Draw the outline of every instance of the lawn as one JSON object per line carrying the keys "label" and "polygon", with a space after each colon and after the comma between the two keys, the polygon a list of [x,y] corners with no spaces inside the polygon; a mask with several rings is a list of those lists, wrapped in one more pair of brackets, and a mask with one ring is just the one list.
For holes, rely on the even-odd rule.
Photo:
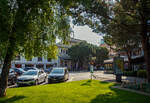
{"label": "lawn", "polygon": [[113,85],[113,83],[100,82],[95,80],[92,81],[88,80],[82,80],[84,81],[79,81],[64,83],[51,84],[38,86],[25,87],[15,88],[11,88],[7,90],[7,97],[1,98],[0,99],[0,103],[149,103],[150,99],[150,97],[137,94],[125,91],[123,91],[116,89],[112,89],[109,87]]}

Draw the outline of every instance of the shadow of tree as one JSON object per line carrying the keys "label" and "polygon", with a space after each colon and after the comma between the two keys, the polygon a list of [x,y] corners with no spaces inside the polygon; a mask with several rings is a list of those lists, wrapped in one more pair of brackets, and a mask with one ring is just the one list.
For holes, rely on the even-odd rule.
{"label": "shadow of tree", "polygon": [[98,83],[103,84],[109,84],[109,82],[105,81],[101,81]]}
{"label": "shadow of tree", "polygon": [[97,97],[93,99],[90,103],[146,103],[144,102],[148,103],[149,101],[149,97],[147,96],[142,95],[130,92],[120,90],[111,88],[110,87],[111,91],[112,92],[108,92],[104,94],[100,94],[96,96]]}
{"label": "shadow of tree", "polygon": [[91,84],[92,80],[90,80],[86,81],[86,82],[81,84],[81,86],[91,86]]}
{"label": "shadow of tree", "polygon": [[27,98],[24,96],[14,96],[10,98],[5,98],[1,100],[0,99],[0,103],[12,103],[21,99]]}

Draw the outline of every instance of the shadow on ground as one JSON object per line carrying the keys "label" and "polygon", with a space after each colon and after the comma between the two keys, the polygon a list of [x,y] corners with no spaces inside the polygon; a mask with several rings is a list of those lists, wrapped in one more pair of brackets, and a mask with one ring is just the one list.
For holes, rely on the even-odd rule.
{"label": "shadow on ground", "polygon": [[0,99],[0,103],[12,103],[19,100],[26,98],[25,96],[14,96],[10,98],[5,98],[1,100]]}
{"label": "shadow on ground", "polygon": [[[149,99],[150,97],[134,93],[120,90],[116,89],[110,87],[111,91],[104,94],[100,94],[96,96],[97,97],[93,99],[90,103],[149,103]],[[104,82],[102,83],[106,83],[108,82]]]}
{"label": "shadow on ground", "polygon": [[92,80],[89,80],[84,83],[80,85],[82,86],[91,86]]}

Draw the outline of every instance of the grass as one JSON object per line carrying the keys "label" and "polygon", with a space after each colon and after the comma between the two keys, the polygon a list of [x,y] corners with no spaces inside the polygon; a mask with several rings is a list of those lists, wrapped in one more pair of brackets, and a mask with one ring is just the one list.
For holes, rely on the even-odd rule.
{"label": "grass", "polygon": [[123,91],[116,89],[112,89],[109,87],[115,84],[111,83],[101,82],[95,80],[89,81],[91,80],[82,80],[84,81],[79,81],[64,83],[51,84],[38,86],[25,87],[15,88],[11,88],[7,90],[7,96],[2,98],[0,98],[0,103],[149,103],[150,97],[137,94],[125,91]]}

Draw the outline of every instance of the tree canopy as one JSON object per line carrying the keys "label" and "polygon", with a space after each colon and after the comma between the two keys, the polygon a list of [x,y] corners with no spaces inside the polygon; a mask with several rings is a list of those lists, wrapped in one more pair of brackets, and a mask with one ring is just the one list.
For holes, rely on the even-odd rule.
{"label": "tree canopy", "polygon": [[[111,27],[111,31],[115,32],[113,34],[117,33],[118,31],[118,29],[124,32],[118,34],[127,37],[134,36],[136,39],[137,35],[140,35],[140,40],[142,43],[142,47],[144,51],[144,55],[147,67],[148,76],[148,80],[150,83],[150,59],[149,61],[150,55],[150,30],[150,1],[148,0],[85,0],[75,0],[73,1],[71,6],[68,6],[73,9],[69,9],[69,13],[73,15],[72,17],[73,17],[74,24],[81,25],[89,25],[93,30],[93,31],[98,33],[101,34],[109,35],[109,28],[113,23],[114,27],[112,25]],[[119,38],[114,37],[117,39]],[[118,27],[119,25],[119,29]]]}
{"label": "tree canopy", "polygon": [[64,41],[70,37],[71,28],[70,30],[69,18],[65,12],[66,10],[61,6],[61,2],[58,0],[59,1],[51,0],[37,0],[39,1],[33,0],[0,0],[0,60],[3,61],[3,65],[2,70],[0,82],[0,96],[5,96],[6,94],[7,82],[8,77],[9,69],[11,65],[11,61],[18,55],[20,55],[24,56],[28,59],[34,56],[46,56],[50,58],[56,58],[57,48],[55,44],[56,42],[56,37],[57,37],[63,41],[63,43],[67,43]]}
{"label": "tree canopy", "polygon": [[108,50],[105,48],[99,47],[95,45],[90,44],[84,41],[85,42],[78,43],[80,44],[75,45],[68,49],[68,54],[74,62],[79,62],[81,63],[81,67],[83,63],[87,63],[87,65],[90,61],[91,63],[92,57],[96,57],[95,64],[102,64],[104,60],[108,58]]}
{"label": "tree canopy", "polygon": [[14,42],[13,48],[14,47],[15,54],[14,56],[19,54],[22,53],[22,55],[26,56],[26,57],[47,55],[48,56],[52,58],[55,58],[56,53],[56,48],[55,44],[57,35],[60,39],[64,40],[69,37],[71,30],[70,32],[69,20],[67,15],[63,13],[63,11],[59,3],[54,0],[41,0],[38,2],[34,0],[1,0],[0,3],[0,17],[1,15],[0,22],[1,22],[0,27],[0,51],[1,51],[0,55],[1,59],[5,57],[7,50],[9,44],[10,46],[10,41]]}

